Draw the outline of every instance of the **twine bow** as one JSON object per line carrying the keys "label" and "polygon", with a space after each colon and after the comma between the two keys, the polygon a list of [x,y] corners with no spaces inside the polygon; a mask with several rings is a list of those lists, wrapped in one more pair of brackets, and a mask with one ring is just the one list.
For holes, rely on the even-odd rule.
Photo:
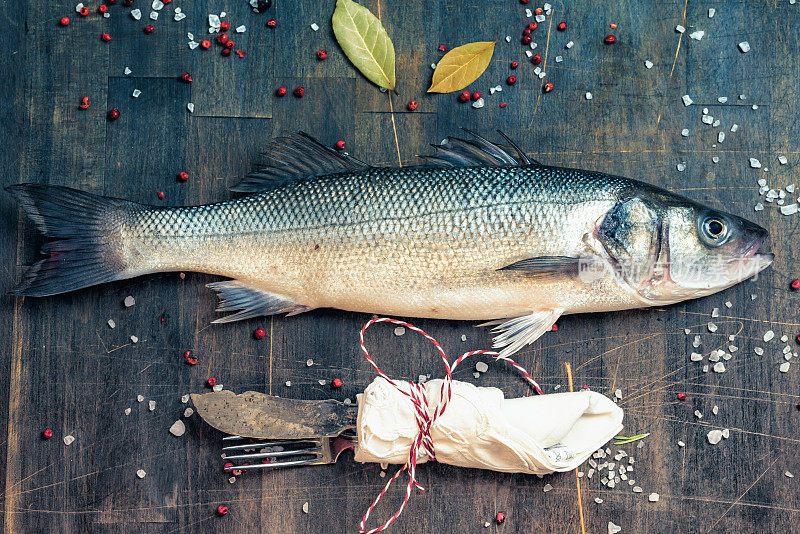
{"label": "twine bow", "polygon": [[[539,394],[544,394],[532,377],[524,368],[509,358],[501,358],[497,352],[486,350],[476,350],[464,353],[451,366],[442,348],[437,340],[422,330],[408,323],[399,320],[387,318],[374,318],[365,324],[360,333],[360,344],[362,352],[377,373],[411,401],[414,407],[418,432],[411,444],[408,459],[402,468],[397,471],[386,484],[367,511],[360,522],[360,534],[372,534],[386,530],[403,511],[411,495],[413,487],[417,487],[421,492],[426,490],[416,481],[416,465],[421,452],[427,455],[432,461],[436,460],[434,447],[430,432],[437,419],[443,414],[452,397],[452,374],[460,363],[469,356],[487,354],[506,361],[515,367]],[[446,372],[439,394],[439,403],[431,416],[429,412],[429,404],[425,385],[414,382],[405,382],[408,386],[408,391],[398,386],[397,382],[388,377],[373,361],[364,343],[364,333],[372,324],[386,322],[407,328],[422,335],[432,343],[442,358]],[[409,478],[403,503],[395,513],[381,526],[367,530],[365,525],[373,510],[394,482],[404,472],[408,472]]]}

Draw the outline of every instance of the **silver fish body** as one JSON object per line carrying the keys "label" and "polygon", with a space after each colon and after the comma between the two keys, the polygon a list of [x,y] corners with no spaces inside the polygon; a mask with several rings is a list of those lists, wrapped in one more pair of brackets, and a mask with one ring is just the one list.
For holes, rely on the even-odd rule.
{"label": "silver fish body", "polygon": [[[539,336],[560,314],[617,310],[669,303],[719,291],[767,267],[772,257],[755,253],[767,233],[759,227],[735,216],[720,213],[641,182],[594,172],[550,167],[514,160],[518,164],[427,167],[338,169],[312,178],[296,177],[268,185],[260,192],[212,205],[159,209],[112,199],[97,215],[98,225],[104,224],[103,247],[114,280],[161,271],[197,271],[225,276],[233,280],[211,284],[220,294],[222,311],[239,311],[221,322],[274,313],[296,313],[320,307],[403,316],[474,320],[508,319],[496,341],[509,354]],[[698,234],[697,218],[720,220],[733,235],[719,246],[709,247]],[[59,239],[35,195],[15,192],[42,230]],[[701,268],[681,275],[692,283],[677,284],[671,275],[671,257],[698,260]],[[43,270],[35,267],[21,287],[23,294],[40,294],[51,285],[37,283]]]}

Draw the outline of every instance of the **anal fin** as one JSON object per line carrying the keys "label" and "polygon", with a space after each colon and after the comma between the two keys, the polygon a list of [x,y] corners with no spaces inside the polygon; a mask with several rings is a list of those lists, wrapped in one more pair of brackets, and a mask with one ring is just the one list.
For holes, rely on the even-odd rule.
{"label": "anal fin", "polygon": [[565,310],[559,308],[535,310],[528,315],[510,319],[491,330],[497,334],[493,339],[493,348],[500,349],[498,358],[505,358],[515,353],[525,346],[531,343],[548,331]]}
{"label": "anal fin", "polygon": [[289,298],[259,289],[255,288],[237,280],[210,283],[206,286],[218,292],[220,301],[216,312],[236,311],[237,312],[215,320],[212,323],[227,323],[257,317],[285,313],[290,316],[314,309],[312,307],[300,304]]}

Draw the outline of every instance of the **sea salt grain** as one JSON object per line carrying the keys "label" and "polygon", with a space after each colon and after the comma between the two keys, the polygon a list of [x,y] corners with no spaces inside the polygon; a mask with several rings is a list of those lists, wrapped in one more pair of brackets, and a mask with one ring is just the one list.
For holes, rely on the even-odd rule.
{"label": "sea salt grain", "polygon": [[139,402],[143,402],[144,400],[144,396],[140,395],[137,395],[137,401]]}
{"label": "sea salt grain", "polygon": [[181,420],[176,420],[169,429],[169,432],[175,436],[178,437],[182,436],[185,432],[186,428],[184,422]]}
{"label": "sea salt grain", "polygon": [[682,33],[681,34],[685,32],[685,27],[681,25],[677,25],[675,29],[678,33]]}
{"label": "sea salt grain", "polygon": [[648,498],[650,502],[658,502],[660,497],[658,493],[651,493]]}
{"label": "sea salt grain", "polygon": [[108,326],[113,329],[116,325],[114,320],[113,319],[109,319],[108,322]]}
{"label": "sea salt grain", "polygon": [[718,143],[722,143],[724,141],[725,137],[725,133],[722,131],[721,130],[718,134]]}
{"label": "sea salt grain", "polygon": [[124,410],[124,414],[127,416],[130,415],[131,411],[131,408],[127,408]]}
{"label": "sea salt grain", "polygon": [[130,13],[133,19],[137,20],[137,21],[141,19],[141,10],[139,9],[132,9]]}
{"label": "sea salt grain", "polygon": [[75,440],[75,437],[71,435],[66,435],[68,436],[64,436],[63,441],[67,446],[71,445]]}
{"label": "sea salt grain", "polygon": [[738,44],[738,47],[742,53],[746,53],[750,51],[751,47],[747,41],[743,41]]}
{"label": "sea salt grain", "polygon": [[707,433],[707,439],[710,444],[715,445],[719,443],[722,439],[723,435],[722,431],[718,429],[713,429]]}
{"label": "sea salt grain", "polygon": [[683,172],[686,168],[686,165],[684,164],[680,163],[676,165],[676,167],[679,172]]}
{"label": "sea salt grain", "polygon": [[775,331],[769,330],[764,334],[763,338],[764,342],[767,342],[773,339],[775,335],[774,332]]}
{"label": "sea salt grain", "polygon": [[312,30],[316,32],[317,31],[319,30],[319,26],[315,23],[312,23],[310,26]]}
{"label": "sea salt grain", "polygon": [[783,215],[792,215],[797,213],[799,208],[798,204],[791,204],[789,205],[781,206],[780,210]]}
{"label": "sea salt grain", "polygon": [[194,103],[189,102],[188,104],[187,102],[187,108],[190,113],[193,113],[195,108]]}
{"label": "sea salt grain", "polygon": [[139,339],[137,336],[133,335],[131,335],[130,338],[131,342],[135,344],[138,343]]}
{"label": "sea salt grain", "polygon": [[738,130],[739,126],[738,124],[733,124],[731,127],[730,131],[735,133]]}
{"label": "sea salt grain", "polygon": [[574,42],[573,41],[569,41],[566,45],[565,47],[568,49],[570,49],[574,46]]}
{"label": "sea salt grain", "polygon": [[154,21],[158,19],[159,13],[155,11],[151,11],[149,15],[150,19],[154,20]]}
{"label": "sea salt grain", "polygon": [[652,68],[654,64],[650,61],[649,60],[645,60],[645,62],[644,62],[647,69],[651,69]]}
{"label": "sea salt grain", "polygon": [[488,370],[488,365],[484,362],[480,362],[480,361],[476,363],[475,368],[476,371],[481,373],[489,371]]}
{"label": "sea salt grain", "polygon": [[132,93],[132,97],[137,98],[141,95],[142,92],[138,89],[134,89]]}
{"label": "sea salt grain", "polygon": [[124,300],[124,306],[126,307],[130,307],[134,305],[135,304],[135,300],[134,297],[130,296],[127,296]]}
{"label": "sea salt grain", "polygon": [[548,492],[552,490],[553,488],[553,486],[549,483],[545,485],[543,489],[544,492]]}
{"label": "sea salt grain", "polygon": [[234,30],[238,33],[244,33],[246,30],[246,26],[244,25],[240,25]]}
{"label": "sea salt grain", "polygon": [[123,73],[124,71],[124,75],[130,75],[132,72],[130,68],[129,67],[125,67]]}
{"label": "sea salt grain", "polygon": [[721,96],[723,97],[718,97],[718,99],[717,99],[719,103],[723,103],[723,104],[727,102],[728,101],[728,97]]}
{"label": "sea salt grain", "polygon": [[688,107],[689,105],[693,104],[693,101],[688,94],[682,96],[682,100],[684,104],[684,105]]}
{"label": "sea salt grain", "polygon": [[709,322],[707,326],[707,327],[710,333],[711,331],[712,333],[717,331],[718,327],[715,323],[711,322]]}
{"label": "sea salt grain", "polygon": [[483,98],[479,98],[477,101],[473,102],[472,107],[478,109],[484,107],[485,103],[484,99]]}
{"label": "sea salt grain", "polygon": [[[787,164],[788,161],[786,157],[784,156],[780,156],[779,155],[778,160],[781,165],[783,165]],[[788,188],[787,189],[788,191]]]}
{"label": "sea salt grain", "polygon": [[716,10],[713,8],[709,8],[708,11],[708,18],[713,18],[715,14]]}
{"label": "sea salt grain", "polygon": [[691,39],[693,39],[699,41],[705,36],[705,32],[701,30],[700,30],[693,32],[689,35]]}
{"label": "sea salt grain", "polygon": [[394,331],[395,336],[401,336],[405,334],[405,328],[401,326],[399,326],[395,328]]}
{"label": "sea salt grain", "polygon": [[681,135],[684,137],[688,137],[689,133],[689,130],[685,128],[681,131]]}
{"label": "sea salt grain", "polygon": [[156,407],[156,401],[152,400],[151,399],[148,403],[149,412],[150,411],[154,411]]}
{"label": "sea salt grain", "polygon": [[752,169],[753,168],[761,168],[761,164],[759,160],[755,158],[749,158],[749,163]]}
{"label": "sea salt grain", "polygon": [[146,475],[146,471],[142,469],[138,469],[140,470],[137,470],[136,474],[138,478],[143,479]]}
{"label": "sea salt grain", "polygon": [[786,361],[788,362],[783,362],[779,367],[779,371],[782,373],[786,373],[789,371],[790,367],[790,362]]}
{"label": "sea salt grain", "polygon": [[713,367],[713,371],[717,373],[722,373],[726,370],[723,362],[717,362]]}

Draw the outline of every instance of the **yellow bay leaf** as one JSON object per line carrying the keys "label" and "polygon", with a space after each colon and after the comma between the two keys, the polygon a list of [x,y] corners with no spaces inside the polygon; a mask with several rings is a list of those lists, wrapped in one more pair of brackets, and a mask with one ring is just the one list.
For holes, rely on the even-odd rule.
{"label": "yellow bay leaf", "polygon": [[452,49],[439,61],[434,72],[431,87],[426,91],[430,92],[445,93],[461,90],[479,78],[489,65],[492,57],[496,41],[490,42],[476,42],[463,45]]}
{"label": "yellow bay leaf", "polygon": [[378,18],[373,15],[368,9],[350,0],[337,0],[336,7],[332,17],[332,25],[335,37],[347,57],[362,74],[375,84],[386,89],[395,90],[395,53],[393,44]]}

